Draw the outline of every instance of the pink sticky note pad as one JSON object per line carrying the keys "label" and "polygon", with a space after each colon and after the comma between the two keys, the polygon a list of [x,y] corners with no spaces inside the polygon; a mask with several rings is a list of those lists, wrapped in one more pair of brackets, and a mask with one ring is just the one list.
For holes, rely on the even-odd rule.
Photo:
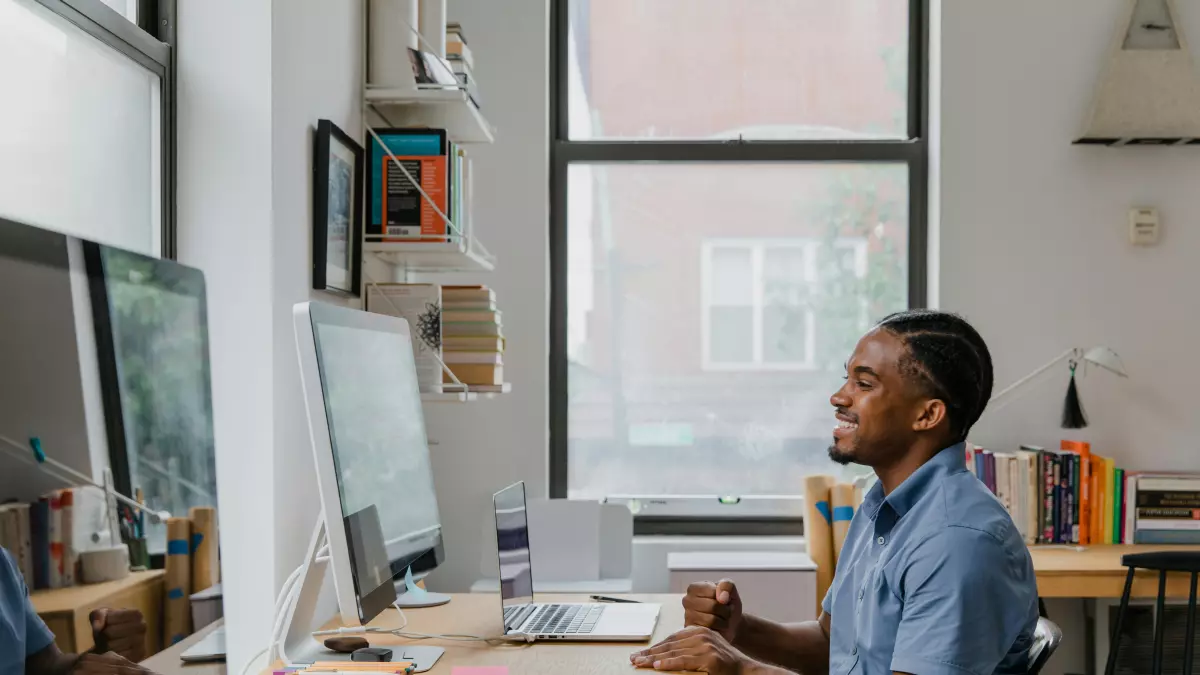
{"label": "pink sticky note pad", "polygon": [[508,675],[508,667],[455,667],[452,671],[452,675]]}

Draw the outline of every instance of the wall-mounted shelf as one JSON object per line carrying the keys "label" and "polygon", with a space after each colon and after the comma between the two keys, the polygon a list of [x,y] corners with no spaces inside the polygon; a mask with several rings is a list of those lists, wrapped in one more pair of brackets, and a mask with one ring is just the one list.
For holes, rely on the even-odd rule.
{"label": "wall-mounted shelf", "polygon": [[463,392],[421,393],[422,402],[435,403],[460,403],[473,402],[481,400],[490,400],[495,399],[505,394],[511,393],[511,383],[505,383],[499,392],[494,391],[480,392],[471,391]]}
{"label": "wall-mounted shelf", "polygon": [[445,129],[451,140],[460,143],[493,143],[495,130],[471,100],[467,92],[457,88],[404,89],[367,87],[365,91],[365,103],[389,126],[423,126]]}
{"label": "wall-mounted shelf", "polygon": [[364,242],[363,252],[410,273],[491,272],[495,267],[495,258],[470,238],[457,237],[454,241],[444,242]]}

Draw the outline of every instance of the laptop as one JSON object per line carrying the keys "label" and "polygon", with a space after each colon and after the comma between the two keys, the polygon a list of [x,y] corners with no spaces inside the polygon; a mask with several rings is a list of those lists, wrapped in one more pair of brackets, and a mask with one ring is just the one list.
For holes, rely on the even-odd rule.
{"label": "laptop", "polygon": [[647,603],[536,603],[534,597],[528,521],[524,482],[519,482],[494,495],[504,630],[506,635],[514,634],[531,635],[537,641],[642,642],[652,638],[659,617],[660,605]]}

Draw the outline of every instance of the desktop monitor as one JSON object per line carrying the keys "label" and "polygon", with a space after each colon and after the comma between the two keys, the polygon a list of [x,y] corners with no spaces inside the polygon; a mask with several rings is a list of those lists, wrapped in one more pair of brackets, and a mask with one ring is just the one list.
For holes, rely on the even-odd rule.
{"label": "desktop monitor", "polygon": [[[432,570],[444,560],[441,527],[408,324],[402,319],[315,302],[296,304],[294,315],[299,360],[339,610],[346,626],[367,622],[393,602],[409,571],[416,574]],[[381,536],[387,562],[382,571],[371,555],[365,563],[355,559],[354,551],[372,551],[373,543],[361,539]]]}

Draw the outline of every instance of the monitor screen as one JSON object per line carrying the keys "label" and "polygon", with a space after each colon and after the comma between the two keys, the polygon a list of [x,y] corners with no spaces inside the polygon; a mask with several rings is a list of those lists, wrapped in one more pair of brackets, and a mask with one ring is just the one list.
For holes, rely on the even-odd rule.
{"label": "monitor screen", "polygon": [[402,334],[325,321],[316,313],[312,314],[317,359],[343,515],[347,518],[375,506],[393,579],[402,579],[409,566],[416,572],[432,568],[441,562],[441,528],[420,398],[409,339]]}
{"label": "monitor screen", "polygon": [[[527,510],[524,483],[518,483],[496,494],[494,498],[499,566],[500,585],[506,617],[516,617],[508,611],[510,607],[525,605],[533,602],[533,584]],[[506,619],[506,631],[513,628]]]}

